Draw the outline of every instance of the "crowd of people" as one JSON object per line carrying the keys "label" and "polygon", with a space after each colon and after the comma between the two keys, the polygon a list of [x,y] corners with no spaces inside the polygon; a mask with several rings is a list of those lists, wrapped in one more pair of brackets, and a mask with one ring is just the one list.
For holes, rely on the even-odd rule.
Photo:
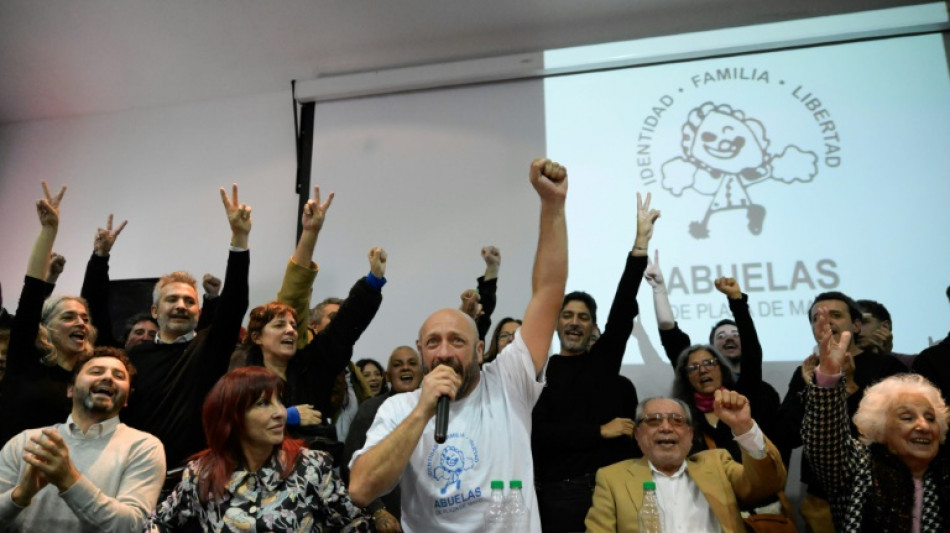
{"label": "crowd of people", "polygon": [[[893,353],[892,318],[883,304],[831,291],[816,295],[808,313],[815,349],[791,375],[784,399],[763,378],[763,352],[746,295],[732,277],[714,281],[733,317],[715,323],[697,344],[677,325],[656,250],[649,247],[661,212],[638,194],[634,239],[602,330],[598,325],[596,300],[584,291],[567,292],[567,169],[545,158],[529,166],[529,181],[539,197],[540,215],[530,297],[521,316],[499,319],[490,335],[502,253],[492,245],[481,249],[486,271],[461,296],[460,307],[437,310],[422,323],[415,346],[397,346],[384,366],[375,359],[354,360],[354,347],[382,306],[388,252],[375,246],[367,253],[368,272],[357,279],[346,298],[326,298],[311,308],[311,289],[318,271],[313,254],[334,194],[323,197],[318,186],[302,210],[300,236],[274,300],[249,309],[251,207],[240,201],[237,186],[219,192],[231,233],[224,279],[204,275],[205,302],[198,299],[198,281],[184,270],[163,275],[154,286],[151,307],[125,317],[125,331],[113,332],[109,269],[112,250],[126,224],[109,220],[96,234],[79,296],[52,294],[65,260],[53,252],[66,187],[53,194],[45,184],[37,208],[39,227],[14,315],[0,311],[0,531],[483,531],[493,480],[521,481],[530,532],[637,532],[646,492],[656,491],[664,531],[758,531],[766,518],[777,531],[795,531],[799,513],[809,531],[944,531],[950,528],[950,466],[943,443],[948,429],[950,336],[916,355]],[[638,314],[637,296],[644,279],[651,290],[662,347],[673,370],[668,396],[643,399],[619,369]],[[808,490],[797,509],[785,496],[789,458],[798,446],[805,450],[800,475]],[[551,342],[556,332],[560,349],[552,355]]]}

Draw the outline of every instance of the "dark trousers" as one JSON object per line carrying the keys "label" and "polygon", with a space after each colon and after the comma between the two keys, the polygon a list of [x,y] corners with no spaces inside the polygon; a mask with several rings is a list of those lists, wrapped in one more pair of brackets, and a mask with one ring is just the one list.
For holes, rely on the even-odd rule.
{"label": "dark trousers", "polygon": [[595,478],[593,473],[584,474],[560,481],[552,482],[536,483],[536,488],[542,529],[543,533],[566,533],[585,532],[584,522],[588,511],[591,507]]}

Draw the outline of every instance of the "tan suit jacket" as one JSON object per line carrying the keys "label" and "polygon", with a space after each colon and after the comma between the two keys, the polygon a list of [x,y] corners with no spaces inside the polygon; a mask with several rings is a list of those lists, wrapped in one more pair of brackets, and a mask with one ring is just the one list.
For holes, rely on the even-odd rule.
{"label": "tan suit jacket", "polygon": [[[743,451],[742,463],[735,462],[726,450],[720,449],[702,451],[687,458],[687,473],[704,495],[725,533],[745,533],[745,527],[739,512],[738,502],[752,502],[759,501],[783,488],[786,480],[786,471],[778,451],[771,442],[766,439],[766,457],[758,461]],[[647,458],[640,458],[620,462],[600,469],[597,473],[592,506],[587,515],[585,523],[588,532],[599,533],[638,533],[638,510],[643,501],[643,482],[654,480]]]}

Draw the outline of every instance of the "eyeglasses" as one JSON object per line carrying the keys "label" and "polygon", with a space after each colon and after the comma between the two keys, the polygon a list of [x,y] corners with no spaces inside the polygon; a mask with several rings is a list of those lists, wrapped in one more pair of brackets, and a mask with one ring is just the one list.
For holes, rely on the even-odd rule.
{"label": "eyeglasses", "polygon": [[716,334],[715,338],[719,340],[730,338],[740,338],[738,331],[723,331]]}
{"label": "eyeglasses", "polygon": [[718,360],[714,359],[708,359],[696,364],[688,365],[685,367],[688,374],[693,374],[699,371],[700,368],[703,367],[710,369],[719,365]]}
{"label": "eyeglasses", "polygon": [[654,413],[650,414],[646,414],[637,421],[637,425],[645,424],[651,427],[657,427],[661,426],[664,419],[668,420],[670,425],[676,427],[681,427],[685,425],[687,421],[686,417],[684,415],[677,413]]}
{"label": "eyeglasses", "polygon": [[498,340],[501,341],[510,341],[514,339],[515,334],[513,333],[500,333],[498,336]]}

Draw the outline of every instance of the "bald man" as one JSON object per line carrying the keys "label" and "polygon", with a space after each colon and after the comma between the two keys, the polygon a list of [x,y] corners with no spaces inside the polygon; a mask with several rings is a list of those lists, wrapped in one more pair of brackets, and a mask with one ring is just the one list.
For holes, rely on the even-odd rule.
{"label": "bald man", "polygon": [[[492,362],[478,368],[484,349],[473,320],[457,309],[443,309],[432,314],[421,327],[417,343],[426,373],[420,390],[391,397],[380,408],[367,436],[367,442],[351,461],[350,495],[362,507],[398,484],[402,492],[402,527],[405,532],[484,532],[484,515],[492,480],[521,480],[531,525],[521,531],[541,532],[534,489],[530,441],[532,409],[544,385],[539,376],[545,366],[565,286],[567,273],[567,238],[564,205],[567,190],[566,169],[544,158],[531,163],[529,177],[541,200],[540,230],[532,278],[533,293],[514,341]],[[447,438],[443,444],[434,442],[434,417],[438,400],[443,394],[451,399]]]}

